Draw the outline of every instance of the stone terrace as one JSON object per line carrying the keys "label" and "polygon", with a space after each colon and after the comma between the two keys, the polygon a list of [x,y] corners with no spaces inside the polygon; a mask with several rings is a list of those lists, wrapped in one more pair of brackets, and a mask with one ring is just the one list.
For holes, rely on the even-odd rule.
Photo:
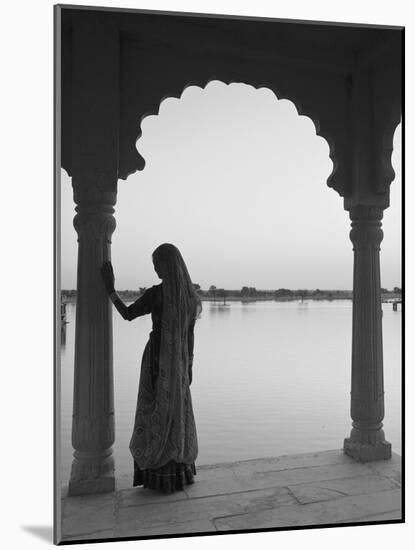
{"label": "stone terrace", "polygon": [[184,533],[219,532],[268,528],[277,528],[392,520],[401,520],[401,458],[394,453],[391,460],[361,464],[346,456],[341,450],[251,460],[198,467],[195,484],[188,486],[184,491],[165,496],[142,488],[127,488],[131,483],[131,477],[119,478],[117,491],[105,494],[62,498],[62,542],[117,537],[146,537]]}

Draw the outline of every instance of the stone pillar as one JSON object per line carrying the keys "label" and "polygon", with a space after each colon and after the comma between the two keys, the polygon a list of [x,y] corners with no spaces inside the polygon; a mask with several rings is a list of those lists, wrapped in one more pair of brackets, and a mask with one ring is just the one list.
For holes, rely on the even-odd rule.
{"label": "stone pillar", "polygon": [[111,236],[115,228],[114,207],[116,193],[103,193],[86,200],[79,200],[74,183],[75,199],[78,203],[74,224],[78,237],[77,307],[76,312],[74,392],[73,402],[72,444],[75,450],[69,486],[69,495],[75,495],[113,491],[115,487],[113,450],[114,434],[113,360],[112,339],[112,307],[101,278],[100,268],[103,262],[111,258],[110,253]]}
{"label": "stone pillar", "polygon": [[379,207],[359,206],[350,209],[350,216],[352,221],[350,237],[353,244],[354,256],[353,297],[352,362],[351,406],[352,428],[350,437],[344,440],[344,453],[361,462],[391,458],[391,445],[385,439],[382,421],[384,417],[383,356],[382,341],[382,316],[379,250],[383,235],[381,224],[383,212]]}

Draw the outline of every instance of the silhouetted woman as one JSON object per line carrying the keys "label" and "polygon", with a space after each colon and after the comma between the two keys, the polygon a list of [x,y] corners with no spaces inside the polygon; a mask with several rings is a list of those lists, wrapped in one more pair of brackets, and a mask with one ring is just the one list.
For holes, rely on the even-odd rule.
{"label": "silhouetted woman", "polygon": [[134,460],[134,486],[140,485],[170,493],[194,482],[195,462],[198,452],[198,444],[190,391],[192,375],[194,335],[193,331],[196,319],[201,310],[201,302],[194,288],[184,261],[179,251],[174,245],[166,243],[159,246],[152,254],[154,268],[162,283],[151,287],[130,306],[126,306],[115,291],[113,270],[110,262],[103,263],[102,274],[106,288],[114,305],[125,320],[132,320],[139,316],[151,313],[153,326],[143,353],[134,427],[129,447]]}

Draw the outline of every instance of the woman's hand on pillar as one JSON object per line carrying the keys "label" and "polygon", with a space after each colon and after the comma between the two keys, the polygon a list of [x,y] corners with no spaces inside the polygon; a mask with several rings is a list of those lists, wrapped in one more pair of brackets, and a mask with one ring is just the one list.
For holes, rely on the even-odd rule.
{"label": "woman's hand on pillar", "polygon": [[101,272],[106,289],[109,295],[115,291],[115,278],[113,269],[112,265],[110,261],[105,261],[101,267]]}

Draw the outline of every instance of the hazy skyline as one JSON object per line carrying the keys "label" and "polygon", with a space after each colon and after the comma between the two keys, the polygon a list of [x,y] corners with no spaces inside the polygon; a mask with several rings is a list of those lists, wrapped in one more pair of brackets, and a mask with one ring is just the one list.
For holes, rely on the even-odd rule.
{"label": "hazy skyline", "polygon": [[[325,184],[332,168],[327,142],[315,134],[315,126],[308,117],[299,116],[293,103],[287,100],[278,100],[272,91],[264,88],[257,90],[245,84],[224,84],[215,80],[204,89],[192,86],[186,89],[180,99],[170,98],[162,102],[159,115],[146,117],[142,123],[142,135],[136,146],[147,162],[145,169],[118,183],[118,196],[115,214],[117,226],[112,239],[112,257],[118,289],[134,289],[159,283],[151,262],[151,253],[161,242],[172,242],[180,248],[193,280],[205,289],[212,285],[236,289],[246,285],[260,288],[297,288],[352,289],[352,245],[349,239],[350,221],[341,197]],[[399,126],[394,139],[393,165],[397,176],[391,187],[391,207],[385,211],[383,223],[384,237],[381,249],[382,287],[401,286],[401,134]],[[62,288],[76,288],[77,241],[72,222],[75,213],[70,178],[62,171]]]}

